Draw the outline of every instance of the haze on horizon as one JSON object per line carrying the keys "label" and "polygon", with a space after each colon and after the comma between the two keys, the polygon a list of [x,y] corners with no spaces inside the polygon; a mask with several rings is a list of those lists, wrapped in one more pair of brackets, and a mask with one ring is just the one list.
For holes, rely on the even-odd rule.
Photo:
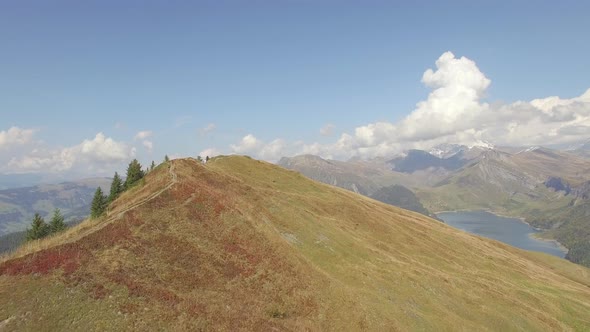
{"label": "haze on horizon", "polygon": [[50,4],[13,2],[0,3],[0,74],[0,174],[29,173],[52,173],[75,177],[105,175],[124,168],[131,158],[137,158],[145,165],[168,154],[172,157],[238,153],[271,161],[305,152],[338,159],[388,156],[412,148],[427,148],[442,143],[477,144],[481,142],[514,146],[542,145],[569,146],[590,139],[590,93],[587,37],[589,4],[579,1],[542,4],[510,3],[481,4],[424,2],[416,5],[375,2],[337,2],[261,1],[250,4],[228,1],[134,3],[57,1]]}

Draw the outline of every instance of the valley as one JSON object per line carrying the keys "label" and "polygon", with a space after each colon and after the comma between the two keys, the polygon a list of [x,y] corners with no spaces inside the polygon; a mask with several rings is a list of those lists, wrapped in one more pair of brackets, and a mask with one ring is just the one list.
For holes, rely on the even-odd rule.
{"label": "valley", "polygon": [[53,212],[55,208],[59,208],[66,218],[67,222],[78,222],[84,219],[88,216],[90,205],[94,192],[97,187],[108,188],[112,179],[106,178],[90,178],[81,180],[65,182],[57,184],[45,184],[41,185],[0,190],[0,237],[11,233],[24,231],[30,224],[34,214],[37,213],[44,217],[49,217]]}

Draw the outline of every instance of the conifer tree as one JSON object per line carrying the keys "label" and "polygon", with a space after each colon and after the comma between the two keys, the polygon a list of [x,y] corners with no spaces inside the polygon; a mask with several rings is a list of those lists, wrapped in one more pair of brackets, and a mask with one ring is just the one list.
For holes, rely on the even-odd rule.
{"label": "conifer tree", "polygon": [[150,171],[152,171],[155,167],[156,166],[154,161],[152,159],[152,162],[150,166]]}
{"label": "conifer tree", "polygon": [[98,187],[95,193],[91,206],[91,218],[95,218],[99,217],[105,212],[107,204],[107,198],[103,193],[100,187]]}
{"label": "conifer tree", "polygon": [[113,201],[122,193],[123,189],[123,182],[117,172],[115,172],[112,183],[111,182],[110,192],[108,198],[108,203],[112,202]]}
{"label": "conifer tree", "polygon": [[209,156],[206,156],[205,161],[208,162],[210,160]]}
{"label": "conifer tree", "polygon": [[168,156],[169,155],[165,155],[164,162],[169,162],[170,160]]}
{"label": "conifer tree", "polygon": [[144,176],[144,172],[141,165],[137,160],[138,159],[134,159],[129,165],[127,171],[127,177],[125,183],[125,189],[127,189],[131,187],[140,180]]}
{"label": "conifer tree", "polygon": [[61,212],[57,207],[54,211],[54,212],[53,216],[49,225],[50,227],[50,232],[53,233],[57,233],[62,231],[66,229],[66,226],[64,222],[64,218]]}
{"label": "conifer tree", "polygon": [[46,224],[44,220],[39,214],[40,213],[35,213],[30,229],[27,229],[26,234],[27,232],[26,238],[28,241],[42,238],[48,235],[50,231],[50,227]]}

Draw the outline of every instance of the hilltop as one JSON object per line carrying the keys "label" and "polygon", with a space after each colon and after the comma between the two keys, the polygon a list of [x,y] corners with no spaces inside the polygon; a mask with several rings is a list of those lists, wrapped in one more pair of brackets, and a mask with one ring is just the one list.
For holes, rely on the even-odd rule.
{"label": "hilltop", "polygon": [[25,247],[0,261],[0,326],[9,330],[147,330],[170,329],[207,330],[510,330],[587,330],[590,326],[590,270],[547,255],[527,252],[490,240],[466,234],[420,214],[394,207],[354,193],[310,180],[298,173],[245,157],[216,157],[204,165],[193,159],[181,159],[163,163],[145,177],[143,183],[125,192],[111,204],[105,217],[86,221],[56,236]]}

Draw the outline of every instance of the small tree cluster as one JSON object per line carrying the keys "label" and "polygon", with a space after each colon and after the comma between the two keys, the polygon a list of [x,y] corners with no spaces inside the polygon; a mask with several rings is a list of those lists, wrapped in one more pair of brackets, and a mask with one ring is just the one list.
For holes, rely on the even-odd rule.
{"label": "small tree cluster", "polygon": [[145,174],[140,163],[135,158],[129,165],[127,171],[127,177],[124,185],[125,189],[129,189],[130,188],[143,178]]}
{"label": "small tree cluster", "polygon": [[49,225],[50,227],[50,232],[53,233],[57,233],[62,231],[66,229],[66,226],[64,221],[64,217],[61,213],[61,211],[57,208],[56,208],[53,215],[52,219]]}
{"label": "small tree cluster", "polygon": [[[109,196],[105,195],[100,187],[97,188],[91,204],[91,210],[90,212],[91,218],[98,218],[104,214],[109,204],[115,200],[126,190],[135,185],[138,181],[142,179],[150,168],[149,168],[144,172],[140,163],[135,158],[129,165],[127,169],[127,176],[124,182],[116,171],[114,174],[110,189]],[[151,169],[155,168],[155,163],[152,161]]]}
{"label": "small tree cluster", "polygon": [[117,172],[115,172],[111,185],[110,191],[107,202],[110,203],[116,199],[123,191],[123,182]]}
{"label": "small tree cluster", "polygon": [[91,204],[91,218],[97,218],[104,214],[106,210],[108,203],[108,198],[107,196],[103,194],[102,190],[99,186],[95,192],[95,194],[93,200]]}
{"label": "small tree cluster", "polygon": [[39,213],[35,213],[31,226],[31,228],[27,228],[26,234],[26,238],[28,241],[33,240],[40,239],[47,236],[51,234],[58,233],[66,229],[66,226],[64,222],[64,218],[59,209],[56,208],[50,223],[48,225],[45,221],[40,215]]}

